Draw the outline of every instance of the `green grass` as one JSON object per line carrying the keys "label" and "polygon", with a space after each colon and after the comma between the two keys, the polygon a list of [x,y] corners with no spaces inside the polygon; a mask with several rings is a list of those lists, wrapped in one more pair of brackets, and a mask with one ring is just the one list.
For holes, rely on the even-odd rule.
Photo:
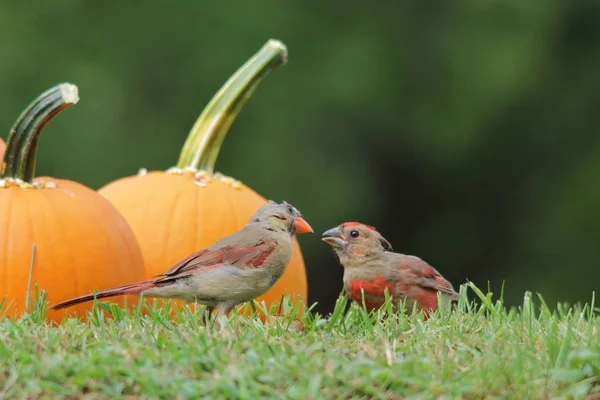
{"label": "green grass", "polygon": [[[71,318],[56,328],[43,323],[43,299],[36,302],[36,308],[18,321],[0,319],[0,398],[117,398],[293,399],[500,398],[530,399],[559,398],[600,398],[600,324],[593,298],[591,304],[569,308],[560,305],[555,311],[550,311],[541,298],[526,294],[520,308],[507,310],[501,302],[471,285],[463,285],[459,302],[452,310],[449,305],[425,320],[420,313],[390,313],[389,304],[379,311],[369,314],[356,304],[346,310],[346,300],[341,296],[331,316],[305,315],[303,332],[286,330],[286,319],[266,327],[256,318],[233,315],[218,328],[205,328],[199,310],[194,313],[188,307],[171,320],[166,311],[154,308],[144,315],[139,307],[131,313],[97,302],[89,322],[83,323]],[[115,319],[101,318],[107,307],[115,313]],[[467,294],[474,294],[477,301],[469,301]],[[287,316],[293,317],[296,310],[288,310]]]}

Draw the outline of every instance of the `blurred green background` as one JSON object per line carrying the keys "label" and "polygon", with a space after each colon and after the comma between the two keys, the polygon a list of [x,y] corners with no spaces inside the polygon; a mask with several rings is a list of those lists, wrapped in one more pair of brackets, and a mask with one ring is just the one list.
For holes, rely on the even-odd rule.
{"label": "blurred green background", "polygon": [[290,63],[266,78],[233,125],[223,147],[216,169],[243,181],[269,199],[289,201],[299,208],[315,230],[315,235],[300,237],[308,269],[310,299],[322,313],[329,311],[340,292],[342,270],[329,247],[320,241],[320,233],[342,222],[356,220],[375,225],[398,251],[420,256],[441,271],[456,287],[468,279],[499,294],[504,279],[506,301],[516,305],[526,290],[542,293],[549,303],[587,301],[600,286],[600,2],[539,1],[389,2],[262,2],[111,2],[66,0],[58,2],[0,2],[0,126],[4,127],[3,138],[23,108],[40,92],[63,80],[78,84],[82,101],[50,124],[41,141],[37,174],[73,179],[95,188],[120,177],[137,173],[139,168],[165,169],[174,165],[187,133],[204,106],[230,75],[270,38],[281,39],[288,47]]}

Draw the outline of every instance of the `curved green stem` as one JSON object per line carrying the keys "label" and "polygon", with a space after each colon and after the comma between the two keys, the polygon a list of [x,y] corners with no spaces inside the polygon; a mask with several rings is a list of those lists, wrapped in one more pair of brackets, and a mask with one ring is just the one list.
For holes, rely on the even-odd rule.
{"label": "curved green stem", "polygon": [[72,105],[77,103],[79,99],[77,86],[67,83],[63,83],[51,88],[37,97],[22,113],[10,131],[4,156],[5,168],[1,177],[21,180],[30,183],[34,183],[36,158],[40,134],[44,127],[59,113]]}
{"label": "curved green stem", "polygon": [[212,176],[221,145],[232,123],[248,99],[256,89],[259,83],[268,73],[287,62],[287,47],[278,40],[269,40],[259,51],[232,75],[201,113],[191,130],[181,152],[177,167],[208,171]]}

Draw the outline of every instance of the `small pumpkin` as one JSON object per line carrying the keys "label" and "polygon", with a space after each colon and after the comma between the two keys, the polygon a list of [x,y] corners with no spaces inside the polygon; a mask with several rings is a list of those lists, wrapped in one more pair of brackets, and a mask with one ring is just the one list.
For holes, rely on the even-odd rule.
{"label": "small pumpkin", "polygon": [[[46,124],[59,113],[79,101],[77,86],[69,84],[60,84],[48,90],[35,99],[19,118],[11,131],[3,158],[6,167],[0,176],[0,219],[3,227],[0,231],[0,300],[5,302],[0,314],[16,319],[26,310],[31,311],[36,289],[46,292],[46,301],[52,304],[87,293],[96,289],[103,289],[144,279],[145,275],[142,255],[133,231],[112,204],[93,190],[73,181],[44,177],[34,178],[37,151],[41,132]],[[65,310],[59,311],[46,310],[48,320],[59,322],[67,315]],[[85,313],[91,309],[92,302],[69,309],[85,318]],[[127,300],[132,307],[138,301],[135,296]]]}
{"label": "small pumpkin", "polygon": [[[136,234],[142,250],[148,277],[160,274],[185,257],[242,228],[257,208],[266,203],[266,199],[247,186],[232,178],[213,171],[221,145],[231,124],[259,83],[270,71],[285,64],[287,60],[287,49],[280,41],[270,40],[229,79],[206,107],[194,125],[182,150],[177,166],[166,171],[141,172],[137,175],[119,179],[101,188],[99,192],[113,203],[126,218]],[[298,242],[294,238],[292,259],[285,273],[271,289],[256,301],[264,301],[268,307],[281,300],[283,294],[289,295],[292,304],[297,304],[301,298],[300,313],[307,296],[307,282],[304,262]],[[183,302],[174,302],[178,307]]]}

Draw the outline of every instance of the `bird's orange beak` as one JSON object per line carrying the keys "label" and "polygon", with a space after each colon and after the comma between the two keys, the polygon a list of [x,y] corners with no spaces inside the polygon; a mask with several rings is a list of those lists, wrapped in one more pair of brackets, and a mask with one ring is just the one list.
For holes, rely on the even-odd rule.
{"label": "bird's orange beak", "polygon": [[294,225],[295,230],[297,234],[308,233],[312,233],[313,231],[312,227],[301,217],[299,216],[295,218]]}

